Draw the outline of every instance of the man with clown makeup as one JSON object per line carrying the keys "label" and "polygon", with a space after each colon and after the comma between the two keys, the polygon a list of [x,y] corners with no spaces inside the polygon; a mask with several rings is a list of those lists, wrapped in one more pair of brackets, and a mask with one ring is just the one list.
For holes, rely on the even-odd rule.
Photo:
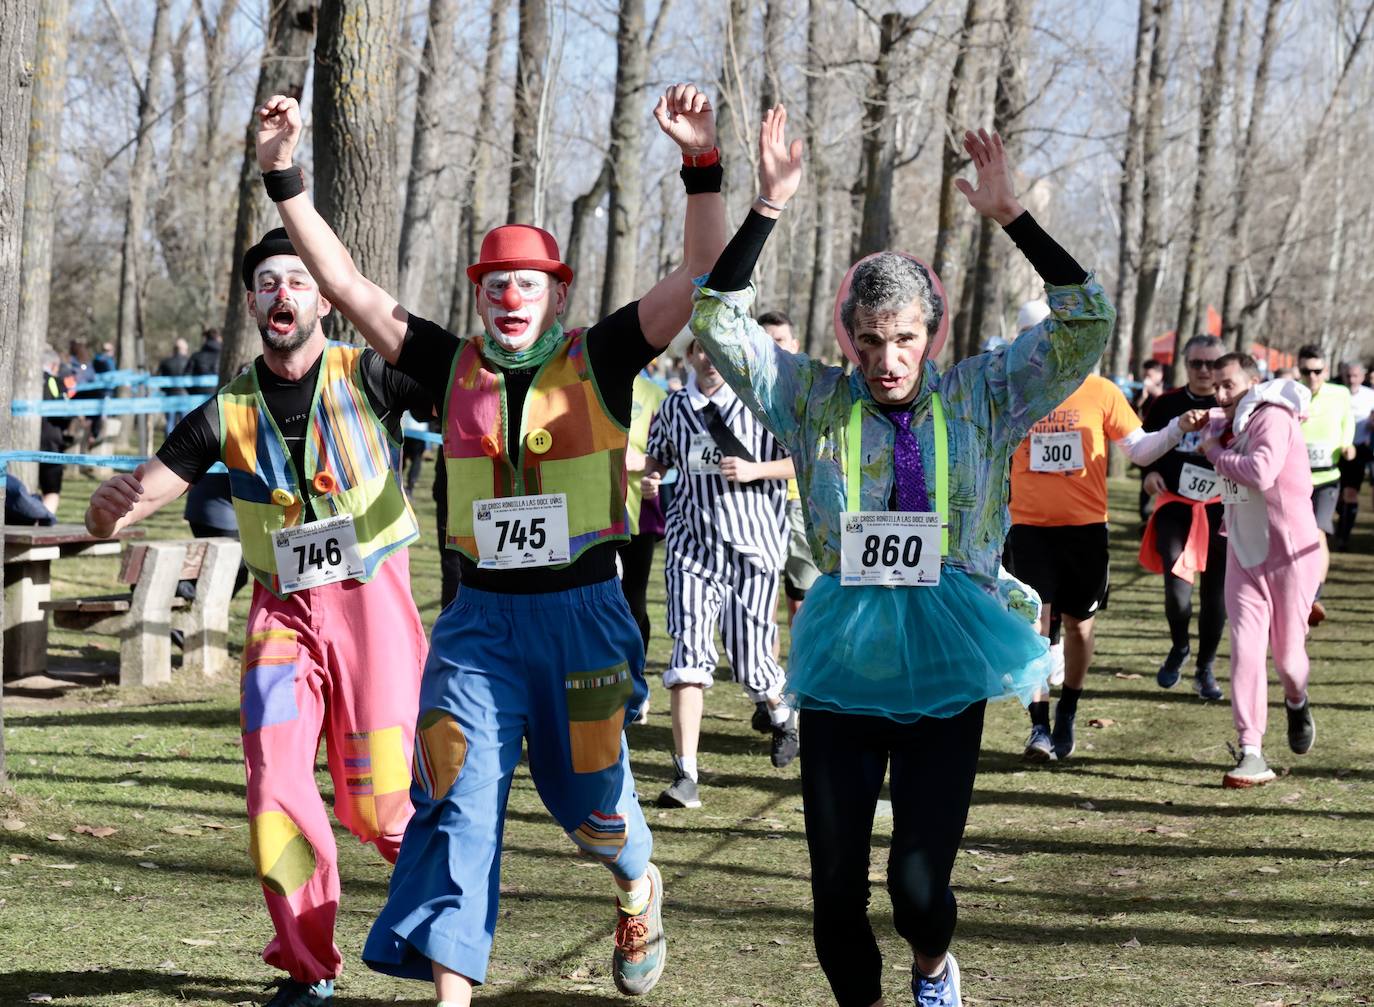
{"label": "man with clown makeup", "polygon": [[335,793],[334,814],[352,833],[395,863],[410,810],[408,766],[427,640],[410,591],[407,545],[418,537],[418,524],[398,481],[403,413],[432,414],[430,393],[368,349],[327,341],[318,323],[332,308],[280,227],[246,252],[241,267],[250,310],[260,329],[264,351],[252,365],[178,423],[154,458],[131,474],[116,475],[95,490],[85,520],[92,534],[107,537],[175,500],[219,461],[226,466],[245,562],[255,580],[242,663],[241,724],[246,775],[250,851],[277,934],[262,954],[266,962],[285,971],[270,1007],[319,1007],[330,1002],[343,959],[332,937],[340,893],[335,839],[315,781],[316,752],[324,736]]}
{"label": "man with clown makeup", "polygon": [[410,794],[416,807],[391,882],[389,897],[363,951],[368,966],[391,975],[434,981],[441,1004],[467,1006],[474,986],[484,982],[498,911],[500,848],[507,796],[524,741],[534,782],[550,812],[578,848],[610,868],[617,897],[611,972],[620,991],[638,996],[655,986],[666,960],[660,873],[649,860],[652,842],[638,802],[623,731],[647,696],[642,640],[616,578],[616,550],[627,539],[625,458],[634,378],[682,329],[691,314],[692,278],[708,270],[725,244],[724,210],[713,113],[705,95],[690,85],[674,85],[658,100],[654,118],[682,151],[686,206],[684,262],[643,296],[587,329],[565,329],[561,321],[573,275],[550,233],[521,223],[498,227],[483,239],[479,261],[468,267],[483,331],[465,339],[410,313],[359,272],[347,251],[312,206],[292,157],[302,126],[296,101],[274,96],[260,111],[257,157],[283,222],[325,294],[382,356],[430,390],[441,409],[448,486],[447,544],[462,557],[461,587],[433,627],[431,656],[422,681]]}
{"label": "man with clown makeup", "polygon": [[775,221],[801,183],[801,142],[786,143],[784,109],[767,112],[760,137],[759,198],[698,293],[691,327],[735,392],[782,441],[795,461],[813,554],[821,573],[794,625],[786,695],[801,711],[801,768],[818,959],[841,1007],[882,1004],[881,956],[867,917],[870,840],[877,798],[889,765],[894,822],[887,872],[896,928],[914,951],[912,992],[921,1007],[960,1005],[959,969],[949,952],[957,910],[948,882],[970,804],[987,700],[1014,694],[1027,704],[1050,670],[1047,642],[1034,631],[1039,604],[1033,592],[998,571],[1008,524],[1006,476],[1009,459],[1032,426],[1079,385],[1101,355],[1116,314],[1098,284],[1021,208],[999,136],[967,133],[963,143],[976,168],[978,184],[957,183],[973,208],[1001,225],[1046,282],[1051,315],[1009,345],[940,370],[934,365],[948,329],[948,306],[938,277],[922,262],[900,252],[879,252],[854,264],[841,287],[835,313],[837,341],[855,367],[851,374],[779,348],[751,317],[750,275]]}

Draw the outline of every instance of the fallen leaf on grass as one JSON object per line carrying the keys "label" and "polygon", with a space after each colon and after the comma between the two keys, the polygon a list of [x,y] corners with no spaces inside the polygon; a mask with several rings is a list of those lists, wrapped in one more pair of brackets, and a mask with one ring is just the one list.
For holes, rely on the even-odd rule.
{"label": "fallen leaf on grass", "polygon": [[1239,925],[1249,925],[1259,923],[1258,919],[1240,918],[1227,918],[1226,922],[1230,924]]}
{"label": "fallen leaf on grass", "polygon": [[190,975],[186,971],[180,970],[174,962],[170,960],[166,960],[155,966],[159,971],[166,975],[177,977]]}
{"label": "fallen leaf on grass", "polygon": [[1114,677],[1123,680],[1139,680],[1143,677],[1137,673],[1129,673],[1117,672]]}
{"label": "fallen leaf on grass", "polygon": [[1256,869],[1256,873],[1269,874],[1279,874],[1280,872],[1279,868],[1270,866],[1261,866]]}
{"label": "fallen leaf on grass", "polygon": [[0,822],[0,826],[6,831],[18,831],[24,829],[27,823],[21,820],[13,818],[7,818]]}
{"label": "fallen leaf on grass", "polygon": [[1116,724],[1115,720],[1110,718],[1091,718],[1088,723],[1090,727],[1099,728],[1107,728]]}
{"label": "fallen leaf on grass", "polygon": [[1280,803],[1290,804],[1295,803],[1303,798],[1301,792],[1293,792],[1280,798]]}
{"label": "fallen leaf on grass", "polygon": [[59,833],[49,833],[45,838],[50,841],[59,842],[65,842],[67,838],[66,835]]}
{"label": "fallen leaf on grass", "polygon": [[29,993],[27,999],[29,1003],[49,1003],[53,1001],[53,995],[44,993]]}
{"label": "fallen leaf on grass", "polygon": [[180,942],[186,945],[196,947],[208,947],[213,946],[217,943],[215,940],[202,938],[179,938]]}
{"label": "fallen leaf on grass", "polygon": [[1095,810],[1095,805],[1090,801],[1085,801],[1075,805],[1078,809],[1090,811]]}
{"label": "fallen leaf on grass", "polygon": [[198,837],[203,834],[200,829],[192,826],[186,826],[178,825],[177,826],[165,827],[162,831],[169,834],[186,837]]}
{"label": "fallen leaf on grass", "polygon": [[227,826],[221,823],[212,821],[202,822],[196,823],[202,828],[212,830],[224,830],[228,828]]}
{"label": "fallen leaf on grass", "polygon": [[159,869],[159,865],[153,862],[147,861],[138,862],[138,866],[142,868],[155,870]]}
{"label": "fallen leaf on grass", "polygon": [[44,864],[43,867],[51,869],[68,870],[72,870],[77,869],[78,865],[74,863],[55,863],[53,864]]}
{"label": "fallen leaf on grass", "polygon": [[9,862],[13,867],[32,859],[30,855],[20,854],[14,854],[9,857]]}
{"label": "fallen leaf on grass", "polygon": [[138,781],[130,779],[126,780],[122,780],[115,783],[114,786],[123,787],[132,787],[138,785]]}
{"label": "fallen leaf on grass", "polygon": [[107,826],[93,827],[82,824],[73,827],[73,833],[89,835],[96,838],[107,838],[119,832],[116,828]]}
{"label": "fallen leaf on grass", "polygon": [[1137,949],[1142,947],[1141,942],[1134,936],[1120,946],[1124,948]]}
{"label": "fallen leaf on grass", "polygon": [[1003,877],[991,879],[992,883],[999,884],[1009,883],[1016,880],[1015,876],[1005,876]]}

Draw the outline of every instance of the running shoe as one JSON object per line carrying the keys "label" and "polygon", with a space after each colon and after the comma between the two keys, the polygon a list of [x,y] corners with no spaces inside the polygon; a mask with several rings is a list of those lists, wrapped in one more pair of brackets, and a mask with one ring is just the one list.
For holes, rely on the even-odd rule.
{"label": "running shoe", "polygon": [[658,806],[669,808],[697,808],[701,806],[697,782],[686,773],[676,756],[673,760],[675,775],[674,782],[659,795]]}
{"label": "running shoe", "polygon": [[1062,642],[1051,644],[1049,652],[1052,663],[1051,671],[1049,677],[1049,684],[1056,687],[1063,684],[1065,671],[1064,646]]}
{"label": "running shoe", "polygon": [[1168,689],[1174,687],[1178,682],[1181,676],[1181,669],[1190,652],[1190,648],[1186,647],[1180,648],[1172,647],[1166,659],[1160,667],[1156,675],[1157,684],[1162,688]]}
{"label": "running shoe", "polygon": [[659,980],[668,955],[662,921],[663,888],[661,875],[656,865],[649,863],[647,870],[651,891],[648,904],[643,913],[629,916],[620,907],[617,899],[617,920],[615,929],[612,968],[615,985],[623,995],[638,996],[649,992]]}
{"label": "running shoe", "polygon": [[798,715],[796,709],[791,709],[787,720],[782,726],[772,726],[771,761],[776,768],[783,768],[796,758],[799,753]]}
{"label": "running shoe", "polygon": [[1040,764],[1047,763],[1051,759],[1053,752],[1053,745],[1049,728],[1039,724],[1034,723],[1023,753],[1023,761]]}
{"label": "running shoe", "polygon": [[277,993],[266,1003],[264,1007],[333,1007],[334,983],[332,979],[325,979],[309,984],[288,977],[284,977],[269,985],[277,987]]}
{"label": "running shoe", "polygon": [[1204,700],[1219,700],[1223,698],[1223,691],[1216,682],[1212,665],[1210,663],[1198,668],[1195,673],[1194,691]]}
{"label": "running shoe", "polygon": [[1265,784],[1276,778],[1276,774],[1269,767],[1261,754],[1244,754],[1239,756],[1236,767],[1226,773],[1223,778],[1223,787],[1230,789],[1245,789]]}
{"label": "running shoe", "polygon": [[1316,627],[1328,617],[1324,605],[1318,600],[1313,601],[1308,618],[1308,623],[1309,627]]}
{"label": "running shoe", "polygon": [[951,953],[946,953],[946,966],[941,976],[933,979],[922,975],[915,969],[916,975],[913,979],[912,986],[916,1007],[962,1007],[960,976],[960,970],[957,962]]}
{"label": "running shoe", "polygon": [[1305,698],[1303,704],[1299,709],[1295,710],[1285,705],[1287,716],[1287,734],[1289,747],[1292,752],[1299,755],[1307,754],[1313,746],[1315,739],[1315,725],[1309,703]]}
{"label": "running shoe", "polygon": [[1053,728],[1051,732],[1052,751],[1054,758],[1061,761],[1069,758],[1075,750],[1075,733],[1074,726],[1076,711],[1061,715],[1061,702],[1056,704]]}
{"label": "running shoe", "polygon": [[766,702],[756,702],[754,713],[751,718],[751,728],[755,731],[762,734],[769,734],[773,728],[769,708]]}

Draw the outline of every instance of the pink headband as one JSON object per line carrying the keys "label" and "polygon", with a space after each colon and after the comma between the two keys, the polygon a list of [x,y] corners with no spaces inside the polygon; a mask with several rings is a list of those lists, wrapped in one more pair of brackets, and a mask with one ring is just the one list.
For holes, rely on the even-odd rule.
{"label": "pink headband", "polygon": [[[850,267],[843,279],[835,302],[834,313],[834,326],[837,343],[847,358],[853,363],[858,364],[858,356],[851,338],[842,321],[842,307],[849,293],[857,267],[885,252],[877,252],[864,257]],[[943,307],[940,323],[936,332],[930,336],[927,357],[932,358],[937,357],[944,344],[949,330],[950,312],[944,288],[938,276],[932,268],[922,260],[905,252],[894,252],[924,267],[931,281],[934,295]]]}

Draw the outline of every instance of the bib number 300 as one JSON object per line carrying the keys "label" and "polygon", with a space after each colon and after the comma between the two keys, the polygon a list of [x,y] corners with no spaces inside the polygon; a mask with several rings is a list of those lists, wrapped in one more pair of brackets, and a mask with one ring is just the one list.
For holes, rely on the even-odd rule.
{"label": "bib number 300", "polygon": [[279,581],[283,592],[288,593],[364,576],[365,572],[352,515],[344,515],[277,531],[272,539]]}
{"label": "bib number 300", "polygon": [[940,575],[940,526],[938,514],[925,512],[851,512],[843,515],[841,547],[841,582],[843,586],[876,586],[905,587],[938,585]]}

